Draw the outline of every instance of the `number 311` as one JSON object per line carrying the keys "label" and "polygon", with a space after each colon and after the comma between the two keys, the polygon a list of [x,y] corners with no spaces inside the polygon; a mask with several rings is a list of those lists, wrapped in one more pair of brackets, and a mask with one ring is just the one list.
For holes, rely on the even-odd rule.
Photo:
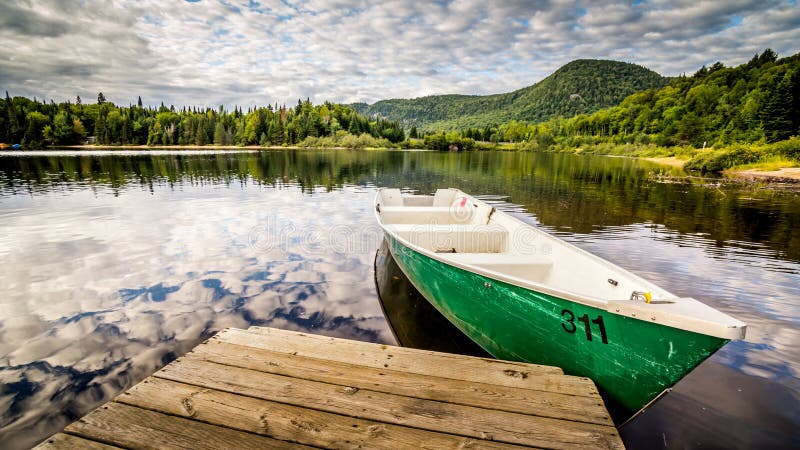
{"label": "number 311", "polygon": [[[592,332],[590,322],[598,326],[603,344],[608,344],[607,335],[602,315],[598,315],[597,318],[590,321],[588,314],[584,314],[577,319],[578,321],[583,323],[587,340],[592,342]],[[567,309],[563,309],[561,315],[565,322],[561,324],[562,328],[567,332],[572,334],[576,332],[577,326],[575,323],[575,316],[573,312]]]}

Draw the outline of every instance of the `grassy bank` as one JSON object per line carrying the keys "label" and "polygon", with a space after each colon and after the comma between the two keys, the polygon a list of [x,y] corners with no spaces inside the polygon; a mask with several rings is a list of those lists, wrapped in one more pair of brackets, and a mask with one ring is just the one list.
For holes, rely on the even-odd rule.
{"label": "grassy bank", "polygon": [[787,140],[769,144],[738,144],[719,149],[698,153],[689,160],[684,167],[691,170],[699,170],[705,172],[716,172],[726,170],[739,170],[752,169],[775,170],[787,167],[800,167],[800,138],[793,137]]}
{"label": "grassy bank", "polygon": [[623,156],[656,159],[670,158],[666,160],[675,165],[676,160],[685,160],[683,167],[688,170],[695,170],[703,172],[711,172],[757,170],[772,171],[784,168],[800,167],[800,138],[793,137],[786,140],[774,143],[736,144],[719,148],[698,149],[690,146],[675,146],[667,147],[650,144],[625,144],[599,143],[577,147],[554,144],[543,148],[537,142],[517,144],[516,149],[523,150]]}

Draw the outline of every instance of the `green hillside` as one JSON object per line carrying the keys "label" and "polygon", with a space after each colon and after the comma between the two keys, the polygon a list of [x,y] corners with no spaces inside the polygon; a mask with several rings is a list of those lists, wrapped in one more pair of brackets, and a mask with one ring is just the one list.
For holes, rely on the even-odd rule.
{"label": "green hillside", "polygon": [[726,67],[721,63],[716,63],[709,68],[703,67],[692,76],[676,77],[667,87],[642,91],[629,96],[618,105],[589,115],[581,114],[568,119],[556,119],[538,123],[510,122],[499,127],[500,140],[531,143],[535,141],[547,148],[554,142],[568,148],[574,148],[599,142],[609,142],[614,144],[653,143],[666,147],[685,145],[696,147],[711,146],[724,146],[736,143],[773,142],[781,141],[800,134],[800,54],[778,59],[774,51],[767,49],[762,54],[754,56],[748,63],[735,67]]}
{"label": "green hillside", "polygon": [[558,116],[571,117],[577,114],[594,112],[600,109],[616,105],[629,95],[638,91],[666,86],[669,79],[641,66],[623,62],[603,60],[577,60],[569,63],[538,83],[510,93],[481,96],[455,95],[440,95],[409,99],[382,100],[371,105],[360,103],[351,105],[364,114],[402,122],[408,126],[415,126],[421,130],[450,130],[493,126],[513,120],[539,122]]}
{"label": "green hillside", "polygon": [[677,77],[666,87],[636,92],[617,105],[591,114],[580,114],[568,119],[557,118],[537,123],[511,121],[487,132],[474,130],[446,135],[425,136],[426,143],[434,138],[444,139],[445,149],[454,138],[471,142],[477,132],[482,140],[489,134],[492,140],[518,142],[521,149],[548,151],[568,151],[635,156],[678,156],[691,159],[683,167],[705,171],[719,171],[735,167],[773,170],[784,167],[800,167],[800,54],[778,59],[774,51],[768,49],[756,55],[747,63],[734,67],[726,67],[720,62],[700,69],[694,75]]}

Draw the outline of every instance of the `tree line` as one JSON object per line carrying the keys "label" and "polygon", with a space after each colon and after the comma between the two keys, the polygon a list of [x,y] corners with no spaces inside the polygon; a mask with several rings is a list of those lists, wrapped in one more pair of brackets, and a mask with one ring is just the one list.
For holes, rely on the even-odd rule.
{"label": "tree line", "polygon": [[348,106],[326,102],[315,106],[309,100],[299,101],[295,107],[272,105],[250,108],[245,112],[237,106],[231,113],[221,106],[217,109],[186,107],[177,110],[174,106],[144,107],[140,96],[136,105],[121,107],[107,101],[102,93],[98,94],[97,103],[84,104],[78,96],[74,102],[47,102],[17,96],[12,99],[6,91],[5,99],[0,99],[0,143],[20,143],[29,148],[38,148],[50,145],[64,145],[81,144],[90,140],[94,143],[106,145],[275,145],[298,145],[308,138],[350,135],[368,135],[380,140],[396,143],[405,140],[404,128],[397,122],[364,116]]}

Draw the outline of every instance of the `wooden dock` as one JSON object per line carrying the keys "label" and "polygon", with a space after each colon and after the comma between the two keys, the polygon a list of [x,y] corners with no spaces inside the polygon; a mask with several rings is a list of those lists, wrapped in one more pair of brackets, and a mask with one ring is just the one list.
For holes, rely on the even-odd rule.
{"label": "wooden dock", "polygon": [[38,446],[43,449],[58,448],[359,448],[382,449],[417,448],[464,448],[497,449],[527,447],[550,448],[623,448],[623,444],[591,379],[564,375],[560,368],[448,354],[346,340],[268,328],[253,327],[248,330],[226,329],[106,404],[84,416]]}

